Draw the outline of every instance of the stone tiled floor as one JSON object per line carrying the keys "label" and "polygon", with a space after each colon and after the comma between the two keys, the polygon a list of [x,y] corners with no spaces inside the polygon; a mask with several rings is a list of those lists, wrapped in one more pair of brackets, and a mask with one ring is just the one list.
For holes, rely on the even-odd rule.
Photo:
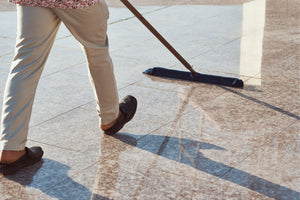
{"label": "stone tiled floor", "polygon": [[[114,62],[120,97],[131,94],[137,97],[139,104],[136,118],[114,137],[104,136],[99,129],[95,103],[87,75],[86,62],[80,47],[67,30],[62,26],[39,84],[30,127],[28,146],[41,145],[45,151],[43,161],[12,176],[0,176],[0,200],[20,199],[24,200],[41,199],[77,200],[94,199],[271,199],[300,200],[300,178],[299,143],[300,117],[299,70],[300,56],[299,52],[300,4],[298,0],[274,0],[224,1],[213,1],[213,5],[204,5],[209,1],[188,5],[156,4],[152,2],[150,6],[139,4],[138,8],[145,16],[195,68],[198,72],[236,77],[245,80],[245,87],[241,89],[148,77],[141,73],[148,68],[158,66],[185,70],[180,64],[127,9],[120,7],[112,7],[109,29],[111,55]],[[1,103],[5,81],[13,55],[16,20],[16,11],[0,12],[0,98]]]}

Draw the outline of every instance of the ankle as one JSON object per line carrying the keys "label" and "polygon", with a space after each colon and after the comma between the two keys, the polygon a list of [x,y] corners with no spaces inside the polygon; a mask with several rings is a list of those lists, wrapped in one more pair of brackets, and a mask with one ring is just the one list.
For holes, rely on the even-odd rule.
{"label": "ankle", "polygon": [[108,124],[104,125],[100,125],[100,128],[104,131],[110,128],[114,125],[117,120],[116,118],[115,120]]}
{"label": "ankle", "polygon": [[102,125],[101,123],[100,128],[104,131],[112,127],[116,122],[121,115],[121,113],[123,112],[119,111],[118,117],[110,123],[105,125]]}
{"label": "ankle", "polygon": [[1,151],[0,156],[0,163],[5,164],[9,164],[14,162],[24,155],[25,155],[25,148],[24,150],[18,151],[7,151],[5,150]]}

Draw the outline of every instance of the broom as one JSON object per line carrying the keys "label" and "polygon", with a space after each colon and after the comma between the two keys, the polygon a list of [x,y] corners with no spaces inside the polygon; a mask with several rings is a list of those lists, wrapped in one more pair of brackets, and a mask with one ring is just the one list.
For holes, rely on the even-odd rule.
{"label": "broom", "polygon": [[142,16],[128,0],[120,0],[138,19],[146,26],[163,45],[189,70],[189,72],[174,70],[158,67],[147,69],[144,73],[148,75],[170,78],[184,80],[188,81],[206,83],[213,84],[222,85],[239,88],[243,88],[243,81],[240,79],[228,77],[219,76],[203,74],[197,73],[187,61],[179,54],[161,34]]}

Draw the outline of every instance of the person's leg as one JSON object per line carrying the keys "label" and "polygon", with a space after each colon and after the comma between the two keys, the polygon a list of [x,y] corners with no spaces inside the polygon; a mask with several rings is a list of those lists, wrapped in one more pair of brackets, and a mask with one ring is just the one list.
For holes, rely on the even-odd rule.
{"label": "person's leg", "polygon": [[16,41],[16,54],[13,60],[6,84],[4,95],[1,121],[0,144],[0,163],[12,163],[24,154],[32,108],[34,98],[38,82],[53,43],[60,24],[60,20],[50,9],[45,8],[21,6],[17,6],[18,21],[18,25],[17,29],[18,33]]}
{"label": "person's leg", "polygon": [[91,82],[97,102],[97,110],[101,120],[100,125],[106,125],[116,120],[119,114],[119,100],[112,62],[109,54],[107,34],[107,22],[109,15],[108,8],[104,0],[97,5],[82,9],[68,10],[55,9],[54,11],[61,19],[76,39],[82,44],[87,58],[89,70],[89,74]]}

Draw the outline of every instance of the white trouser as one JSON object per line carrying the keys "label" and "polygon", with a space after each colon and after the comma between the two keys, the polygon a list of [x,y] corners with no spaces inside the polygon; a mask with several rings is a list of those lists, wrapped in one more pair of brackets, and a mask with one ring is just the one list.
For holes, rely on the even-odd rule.
{"label": "white trouser", "polygon": [[89,76],[95,95],[97,102],[97,110],[99,114],[101,124],[108,124],[117,118],[119,110],[119,101],[112,63],[109,55],[107,35],[107,22],[109,15],[108,8],[104,0],[99,4],[82,9],[57,9],[37,7],[17,6],[18,22],[18,33],[16,41],[16,53],[12,63],[8,77],[4,94],[1,123],[0,142],[0,150],[23,150],[25,146],[27,139],[30,118],[35,94],[38,82],[40,77],[61,22],[63,22],[73,35],[81,44],[86,55],[89,69]]}

